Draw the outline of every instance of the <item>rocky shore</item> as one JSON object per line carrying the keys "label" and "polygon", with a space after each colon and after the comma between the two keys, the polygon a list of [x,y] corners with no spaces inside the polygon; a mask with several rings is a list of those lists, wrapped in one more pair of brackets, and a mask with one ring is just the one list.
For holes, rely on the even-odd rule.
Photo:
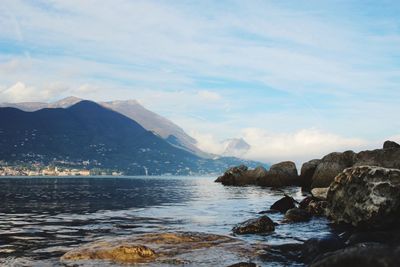
{"label": "rocky shore", "polygon": [[[287,186],[302,186],[306,196],[302,199],[295,199],[291,196],[285,194],[267,210],[259,211],[260,215],[233,226],[230,236],[216,235],[203,233],[183,232],[146,234],[123,239],[109,240],[90,243],[67,252],[61,259],[63,263],[105,260],[120,264],[135,263],[152,263],[156,266],[171,266],[185,264],[191,266],[268,266],[268,262],[281,262],[283,266],[288,266],[288,262],[314,267],[355,266],[371,267],[380,266],[400,266],[400,190],[400,145],[388,140],[381,149],[356,153],[350,151],[329,154],[322,158],[306,162],[302,167],[299,176],[294,162],[284,162],[273,165],[269,171],[261,167],[252,170],[243,165],[229,169],[215,181],[228,186],[258,185],[277,188]],[[249,244],[239,239],[243,235],[266,235],[287,224],[302,223],[302,227],[307,227],[308,223],[313,223],[313,217],[327,217],[330,221],[331,232],[323,236],[319,235],[303,242],[277,245],[261,244]],[[282,213],[283,221],[273,221],[268,215],[272,213]]]}

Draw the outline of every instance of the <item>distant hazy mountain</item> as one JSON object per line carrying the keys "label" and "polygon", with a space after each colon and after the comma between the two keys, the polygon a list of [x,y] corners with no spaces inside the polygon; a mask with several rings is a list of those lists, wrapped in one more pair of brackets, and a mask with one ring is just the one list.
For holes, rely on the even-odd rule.
{"label": "distant hazy mountain", "polygon": [[38,102],[30,102],[8,103],[0,103],[0,107],[13,107],[21,110],[30,112],[35,111],[46,108],[66,108],[71,106],[83,100],[79,98],[71,96],[52,103]]}
{"label": "distant hazy mountain", "polygon": [[[196,147],[196,140],[188,135],[183,129],[169,120],[145,108],[135,100],[127,100],[125,101],[121,101],[99,102],[99,104],[103,106],[118,112],[132,119],[137,122],[146,129],[154,132],[159,135],[173,145],[182,148],[202,157],[210,158],[213,156],[208,153],[202,151]],[[14,107],[26,111],[36,111],[45,108],[67,108],[83,100],[76,97],[68,97],[53,103],[33,102],[9,103],[4,103],[0,104],[0,107]]]}
{"label": "distant hazy mountain", "polygon": [[244,155],[251,148],[249,144],[242,138],[231,138],[233,139],[228,139],[224,141],[223,142],[224,150],[223,155],[225,156],[229,156],[240,157]]}
{"label": "distant hazy mountain", "polygon": [[0,108],[0,160],[8,162],[21,162],[30,163],[38,161],[45,163],[57,162],[90,162],[89,167],[98,167],[122,170],[127,174],[162,174],[167,173],[180,174],[220,172],[230,166],[243,163],[255,166],[256,162],[247,162],[234,158],[206,159],[172,145],[159,136],[147,130],[133,120],[117,112],[90,101],[82,101],[67,108],[47,108],[32,112],[27,112],[14,108]]}
{"label": "distant hazy mountain", "polygon": [[101,102],[100,104],[118,112],[136,121],[140,124],[145,128],[156,133],[169,142],[169,143],[189,151],[203,157],[210,157],[210,155],[202,151],[196,147],[197,141],[193,138],[188,135],[183,129],[169,120],[145,108],[141,105],[135,100],[127,100],[125,101],[121,101]]}

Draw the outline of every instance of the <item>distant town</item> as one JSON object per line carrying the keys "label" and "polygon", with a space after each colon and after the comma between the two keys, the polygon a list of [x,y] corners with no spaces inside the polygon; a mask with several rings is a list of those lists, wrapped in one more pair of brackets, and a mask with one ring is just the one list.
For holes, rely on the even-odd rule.
{"label": "distant town", "polygon": [[0,161],[0,176],[96,176],[100,175],[105,176],[119,176],[124,175],[124,172],[112,170],[95,168],[94,169],[71,167],[48,165],[44,165],[40,163],[30,164],[11,164]]}

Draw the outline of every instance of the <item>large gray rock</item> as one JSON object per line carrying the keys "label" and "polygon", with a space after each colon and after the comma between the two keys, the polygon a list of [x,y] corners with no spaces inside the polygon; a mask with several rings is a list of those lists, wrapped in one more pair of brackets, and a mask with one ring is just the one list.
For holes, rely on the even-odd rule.
{"label": "large gray rock", "polygon": [[303,187],[308,188],[311,186],[313,176],[317,167],[321,162],[321,160],[319,159],[314,159],[304,163],[301,168],[300,180],[301,182]]}
{"label": "large gray rock", "polygon": [[245,175],[247,173],[248,167],[244,165],[239,165],[241,166],[236,166],[228,169],[224,174],[216,179],[215,182],[219,182],[223,184],[224,185],[243,185],[248,184],[255,183],[255,180]]}
{"label": "large gray rock", "polygon": [[311,188],[319,187],[328,187],[335,177],[346,168],[353,166],[356,161],[357,154],[352,151],[347,151],[342,153],[334,152],[329,154],[322,158],[321,162],[318,165],[313,175]]}
{"label": "large gray rock", "polygon": [[389,267],[400,266],[400,259],[398,256],[400,252],[400,248],[390,247],[376,243],[362,243],[354,246],[327,253],[317,258],[310,266],[313,267],[340,267],[344,266],[361,267]]}
{"label": "large gray rock", "polygon": [[224,185],[229,185],[240,186],[256,184],[259,179],[261,179],[266,176],[267,172],[267,171],[264,167],[260,166],[256,167],[255,169],[251,169],[249,170],[247,166],[243,165],[233,167],[227,170],[222,176],[218,177],[216,181],[214,182],[220,182]]}
{"label": "large gray rock", "polygon": [[364,166],[362,165],[378,166],[388,168],[393,168],[400,169],[400,148],[396,148],[393,146],[392,148],[380,149],[369,151],[363,151],[357,154],[357,160],[353,166]]}
{"label": "large gray rock", "polygon": [[348,223],[357,226],[361,226],[371,228],[385,227],[400,221],[400,170],[377,167],[365,166],[361,166],[347,169],[337,176],[334,181],[330,186],[327,195],[327,214],[331,219],[337,223]]}
{"label": "large gray rock", "polygon": [[265,176],[258,179],[257,184],[261,186],[275,187],[279,187],[295,185],[300,185],[300,182],[298,174],[295,163],[290,161],[285,161],[272,165],[270,169]]}
{"label": "large gray rock", "polygon": [[385,141],[383,145],[383,149],[394,149],[392,148],[396,149],[400,148],[400,144],[397,143],[393,141],[388,141],[390,140],[386,141]]}
{"label": "large gray rock", "polygon": [[[348,151],[341,153],[334,152],[327,155],[321,159],[314,172],[312,178],[311,188],[320,187],[328,187],[332,181],[333,182],[334,178],[346,168],[356,166],[362,166],[366,165],[400,169],[400,145],[392,141],[386,141],[383,146],[383,149],[379,149],[368,151],[362,151],[357,154],[351,151]],[[305,165],[305,170],[309,169],[311,173],[312,166]]]}

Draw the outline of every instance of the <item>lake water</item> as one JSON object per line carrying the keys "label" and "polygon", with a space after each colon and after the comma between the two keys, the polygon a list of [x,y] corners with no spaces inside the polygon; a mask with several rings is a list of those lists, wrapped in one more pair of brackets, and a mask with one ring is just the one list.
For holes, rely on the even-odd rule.
{"label": "lake water", "polygon": [[[113,177],[65,178],[0,178],[0,266],[62,266],[58,260],[65,252],[78,245],[103,238],[138,234],[148,232],[161,232],[179,230],[196,231],[228,235],[235,224],[257,216],[259,211],[268,209],[271,204],[283,196],[282,191],[258,187],[225,187],[218,183],[214,183],[215,177],[129,177],[117,178]],[[325,219],[317,218],[307,223],[285,224],[279,226],[274,233],[266,235],[247,235],[238,237],[251,243],[280,244],[300,242],[312,237],[325,234],[330,230]],[[299,188],[286,188],[285,191],[299,200],[303,197]],[[277,222],[284,218],[281,214],[276,213],[267,215]],[[271,266],[271,261],[264,266]]]}

